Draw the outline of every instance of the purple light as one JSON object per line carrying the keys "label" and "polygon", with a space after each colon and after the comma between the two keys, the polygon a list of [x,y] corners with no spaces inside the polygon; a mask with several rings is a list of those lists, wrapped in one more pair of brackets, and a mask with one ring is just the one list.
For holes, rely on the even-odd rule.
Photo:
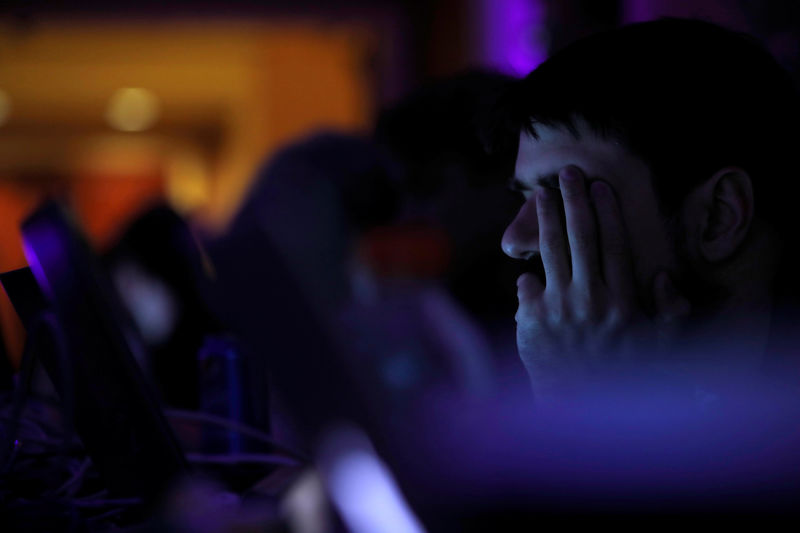
{"label": "purple light", "polygon": [[545,10],[542,0],[477,0],[476,18],[478,34],[482,36],[480,55],[483,63],[487,66],[514,76],[525,76],[547,58],[547,42],[544,23],[545,19]]}
{"label": "purple light", "polygon": [[[29,236],[23,236],[23,253],[39,286],[49,300],[53,300],[53,291],[45,273],[42,263],[33,245],[29,242],[32,238]],[[51,233],[37,231],[36,236],[37,240],[47,243],[46,247],[48,250],[60,247],[57,236]]]}
{"label": "purple light", "polygon": [[644,21],[652,19],[656,17],[654,2],[647,0],[624,0],[623,5],[624,21],[627,23],[631,23]]}

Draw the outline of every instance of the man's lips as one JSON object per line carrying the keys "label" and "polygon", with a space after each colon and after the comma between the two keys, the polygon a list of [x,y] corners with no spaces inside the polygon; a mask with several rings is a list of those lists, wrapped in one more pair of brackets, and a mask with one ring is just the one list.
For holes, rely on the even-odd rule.
{"label": "man's lips", "polygon": [[[544,267],[540,256],[538,255],[526,261],[523,266],[524,270],[517,278],[517,287],[519,288],[522,283],[528,283],[536,281],[543,285],[545,282],[545,276]],[[529,275],[535,278],[525,282],[524,280],[528,279]]]}
{"label": "man's lips", "polygon": [[538,297],[543,289],[543,283],[535,273],[527,272],[519,276],[517,280],[517,296],[520,303],[531,298],[535,298]]}
{"label": "man's lips", "polygon": [[517,279],[517,298],[520,303],[527,302],[540,296],[545,285],[546,279],[543,262],[540,255],[538,253],[528,258],[526,261],[518,263],[520,274]]}
{"label": "man's lips", "polygon": [[517,287],[520,288],[524,285],[522,284],[530,283],[530,277],[536,277],[535,273],[529,272],[523,272],[517,279]]}

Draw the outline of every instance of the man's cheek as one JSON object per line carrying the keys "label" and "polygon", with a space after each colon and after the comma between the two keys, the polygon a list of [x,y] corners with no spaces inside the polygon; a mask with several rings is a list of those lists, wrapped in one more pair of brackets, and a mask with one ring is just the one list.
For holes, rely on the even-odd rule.
{"label": "man's cheek", "polygon": [[647,316],[653,316],[656,309],[653,290],[655,278],[660,271],[675,272],[676,261],[672,252],[672,247],[664,233],[652,227],[652,224],[641,223],[638,227],[628,221],[628,228],[633,227],[628,236],[633,270],[636,293],[639,305]]}

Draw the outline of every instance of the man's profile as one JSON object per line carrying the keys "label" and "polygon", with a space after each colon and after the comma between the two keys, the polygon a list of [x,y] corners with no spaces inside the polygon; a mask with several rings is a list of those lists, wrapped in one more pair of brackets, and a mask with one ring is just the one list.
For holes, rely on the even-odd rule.
{"label": "man's profile", "polygon": [[755,375],[780,360],[780,329],[792,324],[790,310],[797,297],[792,239],[797,218],[797,175],[795,161],[800,131],[797,94],[790,77],[761,46],[747,36],[699,21],[666,19],[633,25],[578,41],[550,58],[513,88],[501,104],[505,136],[516,144],[516,165],[511,187],[521,192],[525,201],[503,235],[502,248],[511,257],[527,261],[532,270],[518,279],[517,339],[519,351],[537,394],[561,393],[596,375],[616,372],[620,365],[664,364],[671,369],[690,369],[695,375],[736,377]]}

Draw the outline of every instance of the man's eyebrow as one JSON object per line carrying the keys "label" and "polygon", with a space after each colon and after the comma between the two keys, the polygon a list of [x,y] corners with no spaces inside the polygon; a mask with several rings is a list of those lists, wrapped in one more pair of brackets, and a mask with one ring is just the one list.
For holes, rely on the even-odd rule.
{"label": "man's eyebrow", "polygon": [[[538,176],[534,182],[539,186],[549,188],[559,188],[559,182],[558,173],[550,173]],[[526,191],[531,190],[532,187],[528,185],[526,181],[515,175],[509,182],[509,189],[516,191]]]}

